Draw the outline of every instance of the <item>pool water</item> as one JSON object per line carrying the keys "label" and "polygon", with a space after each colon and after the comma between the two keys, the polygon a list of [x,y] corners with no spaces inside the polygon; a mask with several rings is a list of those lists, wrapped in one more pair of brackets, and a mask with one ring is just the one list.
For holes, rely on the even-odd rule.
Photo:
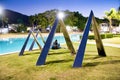
{"label": "pool water", "polygon": [[[18,52],[20,52],[21,49],[26,39],[27,38],[4,38],[6,39],[2,38],[4,39],[0,39],[0,55],[11,53]],[[72,41],[79,41],[80,39],[80,34],[72,34],[74,35],[70,35],[71,42]],[[53,40],[53,42],[56,38],[58,40],[58,44],[59,43],[62,44],[60,43],[65,43],[65,40],[63,36],[55,36]],[[29,50],[29,49],[32,43],[33,39],[32,37],[31,37],[28,42],[27,46],[25,50]],[[37,38],[39,42],[42,47],[44,46],[44,44],[39,36],[38,38]],[[36,48],[39,48],[35,42],[34,49]],[[48,39],[46,38],[48,37],[44,37],[44,40]]]}

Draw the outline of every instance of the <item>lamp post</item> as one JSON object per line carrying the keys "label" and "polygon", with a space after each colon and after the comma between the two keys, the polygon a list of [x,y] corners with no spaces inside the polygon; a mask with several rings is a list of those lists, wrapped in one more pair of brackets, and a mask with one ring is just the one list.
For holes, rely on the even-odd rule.
{"label": "lamp post", "polygon": [[[0,5],[0,13],[2,24],[3,24],[2,18],[3,10],[3,9]],[[0,28],[1,32],[0,33],[2,33],[2,28],[1,30]]]}
{"label": "lamp post", "polygon": [[1,5],[0,7],[0,15],[2,15],[3,11],[3,9]]}
{"label": "lamp post", "polygon": [[0,13],[2,24],[3,27],[3,8],[4,7],[0,6]]}

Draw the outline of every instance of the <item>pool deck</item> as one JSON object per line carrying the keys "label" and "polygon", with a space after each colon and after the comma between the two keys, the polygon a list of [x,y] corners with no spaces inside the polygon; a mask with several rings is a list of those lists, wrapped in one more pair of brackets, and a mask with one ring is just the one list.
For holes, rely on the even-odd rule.
{"label": "pool deck", "polygon": [[[10,33],[6,34],[0,34],[0,39],[5,38],[18,38],[27,37],[28,35],[28,33]],[[71,32],[68,34],[82,34],[79,32]],[[44,36],[48,36],[50,34],[48,33],[42,33],[43,38]],[[55,33],[55,36],[59,35],[63,35],[63,33]]]}

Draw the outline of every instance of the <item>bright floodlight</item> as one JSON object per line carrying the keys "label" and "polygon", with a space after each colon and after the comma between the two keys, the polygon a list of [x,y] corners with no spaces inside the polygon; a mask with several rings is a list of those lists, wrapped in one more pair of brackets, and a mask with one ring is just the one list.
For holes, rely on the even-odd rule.
{"label": "bright floodlight", "polygon": [[3,11],[3,7],[1,5],[0,7],[0,15],[2,15]]}
{"label": "bright floodlight", "polygon": [[63,19],[65,15],[64,14],[63,12],[59,12],[58,14],[58,18],[61,19]]}

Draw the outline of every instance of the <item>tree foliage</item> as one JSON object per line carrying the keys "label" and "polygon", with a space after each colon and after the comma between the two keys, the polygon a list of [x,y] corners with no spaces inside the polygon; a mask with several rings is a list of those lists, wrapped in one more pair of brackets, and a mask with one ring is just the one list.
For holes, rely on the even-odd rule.
{"label": "tree foliage", "polygon": [[[40,28],[45,28],[49,25],[50,26],[52,26],[56,16],[58,15],[56,14],[60,11],[56,9],[52,9],[54,10],[50,10],[43,13],[38,13],[40,14],[33,15],[29,17],[30,24],[32,25],[35,20],[37,21],[37,25],[40,25],[42,27]],[[77,27],[81,30],[83,30],[85,26],[87,19],[87,18],[82,15],[82,14],[77,11],[76,12],[72,12],[68,10],[64,10],[66,11],[62,11],[66,14],[65,15],[64,21],[65,25],[68,25],[72,27],[76,26]],[[103,21],[102,20],[97,18],[96,18],[99,23]],[[60,29],[60,24],[58,24],[58,29]],[[56,30],[59,31],[61,30]]]}
{"label": "tree foliage", "polygon": [[[109,25],[111,26],[109,27],[110,32],[112,32],[113,29],[113,25],[116,26],[117,24],[119,24],[118,20],[119,21],[119,17],[120,17],[119,12],[117,12],[115,8],[111,8],[110,11],[105,11],[105,18],[107,18],[109,20]],[[117,21],[117,22],[116,21]],[[117,22],[118,22],[118,23]]]}
{"label": "tree foliage", "polygon": [[119,6],[118,11],[114,8],[111,8],[110,11],[105,11],[105,16],[106,14],[105,19],[106,17],[109,21],[110,26],[112,27],[112,25],[118,25],[120,22],[120,8]]}
{"label": "tree foliage", "polygon": [[21,24],[19,24],[17,28],[17,32],[26,32],[27,31],[27,27],[25,25]]}

